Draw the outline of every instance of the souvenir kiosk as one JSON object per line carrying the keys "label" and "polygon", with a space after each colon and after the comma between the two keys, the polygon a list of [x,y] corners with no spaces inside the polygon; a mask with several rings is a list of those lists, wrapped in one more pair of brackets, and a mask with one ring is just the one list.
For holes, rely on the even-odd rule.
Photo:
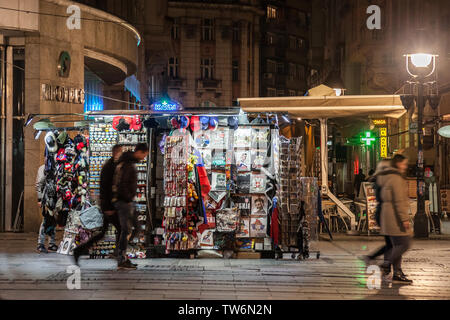
{"label": "souvenir kiosk", "polygon": [[[336,96],[334,90],[327,87],[320,86],[309,91],[309,96],[303,97],[247,98],[238,99],[240,105],[243,111],[248,113],[267,112],[271,112],[288,115],[294,118],[311,119],[316,119],[320,120],[320,126],[321,142],[320,151],[321,173],[321,195],[327,197],[337,205],[340,210],[337,212],[342,216],[346,216],[350,221],[350,227],[349,234],[359,234],[357,230],[356,215],[333,194],[330,191],[328,187],[328,156],[327,139],[328,135],[327,124],[327,119],[332,118],[380,116],[399,119],[406,112],[399,95],[340,96]],[[373,201],[368,204],[368,208],[373,212]],[[373,226],[373,220],[371,215],[371,221]]]}

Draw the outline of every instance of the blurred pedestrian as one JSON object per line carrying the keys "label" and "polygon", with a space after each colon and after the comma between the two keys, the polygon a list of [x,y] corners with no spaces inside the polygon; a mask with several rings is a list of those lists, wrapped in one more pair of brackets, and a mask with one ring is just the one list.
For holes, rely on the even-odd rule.
{"label": "blurred pedestrian", "polygon": [[134,210],[135,212],[134,200],[137,189],[137,174],[135,164],[136,163],[145,159],[149,152],[148,144],[140,143],[136,145],[134,152],[125,152],[121,157],[115,171],[113,187],[113,203],[118,214],[121,229],[119,239],[119,246],[118,269],[136,269],[136,265],[129,260],[126,253],[128,242],[128,236],[131,231],[130,220],[133,220]]}
{"label": "blurred pedestrian", "polygon": [[45,224],[45,207],[42,202],[44,196],[44,192],[46,184],[45,169],[45,165],[41,165],[39,168],[37,173],[35,186],[37,194],[39,208],[41,208],[43,217],[42,222],[40,226],[38,240],[37,252],[42,253],[48,253],[48,251],[56,252],[58,250],[58,246],[55,243],[55,239],[56,233],[53,228],[48,231],[49,241],[49,245],[47,249],[45,246],[46,235]]}
{"label": "blurred pedestrian", "polygon": [[74,249],[74,256],[75,264],[78,264],[78,261],[82,253],[90,249],[95,243],[104,238],[105,235],[108,230],[110,223],[114,226],[117,232],[116,235],[116,244],[115,255],[117,255],[118,249],[119,236],[121,228],[117,212],[116,211],[112,202],[113,194],[112,188],[115,169],[122,154],[122,145],[114,145],[112,149],[112,157],[103,164],[100,176],[100,203],[101,211],[103,214],[103,226],[100,232],[96,234],[85,243]]}
{"label": "blurred pedestrian", "polygon": [[[377,200],[378,204],[377,205],[375,217],[379,217],[381,210],[381,205],[382,203],[380,198],[379,200],[379,196],[380,188],[376,184],[376,180],[378,176],[382,174],[384,175],[389,173],[391,171],[385,170],[390,167],[390,160],[383,160],[378,163],[375,173],[372,168],[371,173],[367,181],[375,184]],[[385,240],[385,245],[381,247],[371,254],[360,257],[366,264],[370,264],[372,260],[375,260],[379,256],[384,255],[384,264],[387,265],[389,263],[387,254],[392,247],[391,241],[389,236],[384,236]],[[378,220],[377,222],[379,225],[380,223]],[[390,270],[390,264],[389,267]]]}
{"label": "blurred pedestrian", "polygon": [[381,235],[389,236],[392,246],[387,255],[387,261],[381,266],[385,275],[391,274],[391,266],[393,266],[393,282],[411,284],[413,281],[408,279],[402,270],[402,257],[406,251],[410,248],[412,235],[412,230],[409,213],[408,185],[404,176],[408,167],[408,160],[404,155],[396,154],[391,162],[391,166],[382,171],[387,174],[378,174],[376,182],[380,187],[381,208],[380,219]]}

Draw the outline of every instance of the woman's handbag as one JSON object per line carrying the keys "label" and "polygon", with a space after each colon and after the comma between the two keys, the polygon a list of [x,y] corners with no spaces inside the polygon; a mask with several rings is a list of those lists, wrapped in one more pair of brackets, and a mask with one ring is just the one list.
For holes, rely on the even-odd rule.
{"label": "woman's handbag", "polygon": [[85,207],[81,212],[80,216],[80,220],[84,228],[90,230],[100,228],[103,226],[103,215],[100,210],[98,206],[93,206],[88,202],[85,203],[90,206],[89,207]]}

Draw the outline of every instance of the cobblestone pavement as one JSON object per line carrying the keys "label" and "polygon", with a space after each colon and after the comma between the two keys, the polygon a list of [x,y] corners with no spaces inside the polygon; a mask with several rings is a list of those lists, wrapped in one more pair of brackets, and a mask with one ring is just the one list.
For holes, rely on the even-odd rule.
{"label": "cobblestone pavement", "polygon": [[81,261],[81,290],[68,290],[66,268],[72,264],[72,258],[54,253],[38,255],[35,251],[36,242],[35,235],[25,234],[0,234],[0,299],[192,299],[218,299],[223,300],[248,299],[252,300],[291,299],[450,299],[450,240],[415,240],[412,248],[405,257],[403,269],[415,283],[410,286],[401,286],[383,283],[381,289],[368,290],[366,283],[367,277],[365,264],[356,257],[376,249],[383,241],[353,240],[321,241],[316,244],[321,253],[320,259],[312,258],[304,261],[263,259],[259,260],[226,259],[153,259],[137,260],[138,269],[131,271],[116,271],[116,263],[112,260],[89,260],[83,257]]}

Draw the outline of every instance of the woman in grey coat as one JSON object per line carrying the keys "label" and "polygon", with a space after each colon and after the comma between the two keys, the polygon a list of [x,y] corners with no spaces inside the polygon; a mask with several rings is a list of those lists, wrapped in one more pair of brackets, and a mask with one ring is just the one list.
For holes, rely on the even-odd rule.
{"label": "woman in grey coat", "polygon": [[390,273],[390,265],[392,265],[394,270],[392,282],[411,283],[413,282],[406,277],[401,268],[402,256],[408,250],[411,244],[412,230],[409,212],[409,207],[408,186],[404,175],[408,166],[408,159],[402,155],[395,155],[391,162],[391,167],[384,170],[390,170],[384,174],[377,175],[377,183],[381,189],[381,212],[380,216],[381,228],[381,235],[389,236],[392,244],[392,248],[388,254],[388,260],[382,265],[385,275]]}

